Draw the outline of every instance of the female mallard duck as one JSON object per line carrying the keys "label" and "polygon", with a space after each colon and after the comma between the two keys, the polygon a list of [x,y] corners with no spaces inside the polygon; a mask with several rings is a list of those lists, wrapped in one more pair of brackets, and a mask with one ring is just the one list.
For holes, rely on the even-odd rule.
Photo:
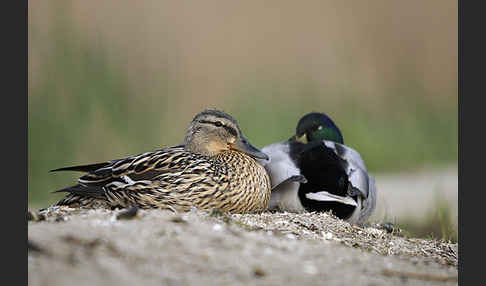
{"label": "female mallard duck", "polygon": [[266,162],[261,161],[269,173],[273,186],[270,202],[268,208],[294,212],[311,211],[332,211],[335,215],[352,223],[363,224],[374,211],[376,204],[376,190],[374,178],[368,174],[364,163],[359,153],[350,147],[343,145],[343,138],[339,129],[329,117],[321,113],[309,113],[301,118],[298,123],[295,136],[291,137],[288,141],[275,143],[264,147],[262,151],[271,158]]}
{"label": "female mallard duck", "polygon": [[218,208],[229,213],[257,213],[265,210],[269,202],[271,187],[269,176],[263,166],[257,162],[255,158],[268,160],[268,156],[250,144],[243,135],[235,119],[222,111],[206,110],[195,116],[188,129],[183,145],[171,147],[126,158],[95,164],[62,168],[52,171],[80,171],[88,173],[80,177],[77,184],[58,191],[68,193],[57,205],[112,208],[119,207],[162,208],[177,211],[188,211],[193,206],[200,209],[209,209]]}

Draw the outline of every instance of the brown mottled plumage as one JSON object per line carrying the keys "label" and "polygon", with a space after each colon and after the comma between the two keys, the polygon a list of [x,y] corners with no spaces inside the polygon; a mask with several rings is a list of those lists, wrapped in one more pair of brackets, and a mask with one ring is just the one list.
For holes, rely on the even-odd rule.
{"label": "brown mottled plumage", "polygon": [[244,137],[235,120],[229,115],[223,112],[214,110],[207,110],[197,114],[188,128],[184,145],[175,146],[122,159],[96,164],[63,168],[54,171],[68,170],[89,172],[78,180],[78,184],[58,191],[70,193],[56,205],[64,205],[99,208],[130,207],[170,209],[176,211],[188,211],[193,206],[199,209],[210,209],[217,208],[232,213],[256,213],[264,211],[267,206],[271,192],[269,176],[263,167],[253,158],[268,159],[266,155],[251,145]]}

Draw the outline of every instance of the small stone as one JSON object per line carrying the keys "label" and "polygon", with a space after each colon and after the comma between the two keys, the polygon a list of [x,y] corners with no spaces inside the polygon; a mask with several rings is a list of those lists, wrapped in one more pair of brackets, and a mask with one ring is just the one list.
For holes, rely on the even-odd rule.
{"label": "small stone", "polygon": [[265,271],[260,267],[259,266],[255,266],[253,270],[254,275],[257,277],[262,277],[266,275]]}
{"label": "small stone", "polygon": [[172,218],[171,217],[170,221],[176,223],[187,223],[187,219],[186,219],[183,217],[179,216],[176,216]]}
{"label": "small stone", "polygon": [[30,240],[29,239],[27,244],[28,246],[28,251],[36,252],[41,253],[45,251],[38,245]]}
{"label": "small stone", "polygon": [[286,237],[290,239],[296,239],[296,236],[293,234],[289,233],[285,235],[287,236]]}
{"label": "small stone", "polygon": [[392,223],[388,222],[387,222],[380,224],[380,228],[382,228],[388,232],[388,233],[392,233],[395,229],[395,227]]}
{"label": "small stone", "polygon": [[377,236],[379,236],[383,234],[383,231],[379,229],[373,228],[367,228],[366,231],[367,233]]}
{"label": "small stone", "polygon": [[67,217],[65,217],[61,215],[57,216],[56,215],[55,222],[62,222],[67,220]]}
{"label": "small stone", "polygon": [[30,221],[37,221],[38,219],[38,217],[36,213],[29,210],[27,213],[27,220]]}
{"label": "small stone", "polygon": [[132,207],[125,211],[119,213],[116,217],[117,220],[125,220],[132,219],[136,217],[138,212],[138,208],[136,207]]}
{"label": "small stone", "polygon": [[326,240],[329,240],[333,238],[333,234],[330,232],[328,232],[323,235]]}

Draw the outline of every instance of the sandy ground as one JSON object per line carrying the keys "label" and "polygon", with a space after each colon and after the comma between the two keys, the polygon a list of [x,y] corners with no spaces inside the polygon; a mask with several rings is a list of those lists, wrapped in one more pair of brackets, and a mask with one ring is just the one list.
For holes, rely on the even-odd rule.
{"label": "sandy ground", "polygon": [[457,245],[438,241],[406,238],[395,231],[390,232],[377,226],[364,228],[352,226],[325,213],[290,214],[286,213],[266,213],[258,215],[228,215],[217,211],[205,212],[195,210],[189,213],[179,214],[158,210],[138,211],[134,217],[128,219],[116,218],[125,211],[57,209],[51,211],[39,221],[29,220],[28,235],[29,239],[28,278],[29,285],[457,285]]}
{"label": "sandy ground", "polygon": [[422,219],[434,205],[439,197],[448,202],[453,209],[457,220],[457,168],[452,167],[447,169],[406,174],[377,175],[378,199],[377,210],[367,227],[353,226],[324,213],[318,214],[265,213],[258,215],[228,215],[217,211],[209,212],[198,211],[182,214],[156,210],[134,212],[135,216],[126,215],[126,210],[98,210],[52,209],[39,216],[35,211],[28,223],[29,252],[28,259],[28,285],[397,285],[457,285],[458,244],[428,239],[407,238],[404,233],[383,224],[383,219],[391,220],[412,215],[418,220]]}

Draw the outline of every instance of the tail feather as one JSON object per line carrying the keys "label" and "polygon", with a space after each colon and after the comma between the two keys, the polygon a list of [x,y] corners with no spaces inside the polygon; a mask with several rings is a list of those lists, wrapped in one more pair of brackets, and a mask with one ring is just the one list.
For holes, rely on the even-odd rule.
{"label": "tail feather", "polygon": [[74,171],[87,172],[91,172],[104,167],[108,166],[111,163],[107,162],[102,162],[104,163],[99,163],[86,165],[82,165],[66,167],[51,170],[48,172],[65,171]]}
{"label": "tail feather", "polygon": [[71,186],[52,192],[54,193],[63,192],[67,192],[69,193],[87,197],[97,198],[101,199],[104,198],[104,189],[101,187],[96,187],[88,186],[81,184]]}

